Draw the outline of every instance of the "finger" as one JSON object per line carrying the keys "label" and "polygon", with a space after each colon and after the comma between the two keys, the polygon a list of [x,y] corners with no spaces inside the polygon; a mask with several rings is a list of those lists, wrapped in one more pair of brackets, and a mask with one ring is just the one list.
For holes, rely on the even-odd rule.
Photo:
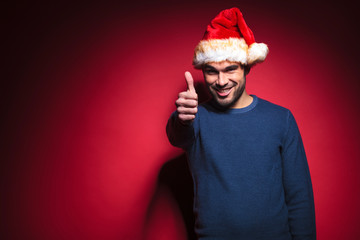
{"label": "finger", "polygon": [[198,111],[197,107],[191,108],[186,107],[182,106],[180,106],[177,108],[177,112],[180,114],[184,114],[195,115]]}
{"label": "finger", "polygon": [[194,85],[194,81],[192,76],[190,72],[186,71],[185,73],[185,77],[187,84],[187,88],[190,92],[194,92],[195,93],[196,91]]}
{"label": "finger", "polygon": [[195,115],[193,114],[179,114],[178,116],[181,121],[186,122],[191,121],[195,119]]}
{"label": "finger", "polygon": [[184,99],[180,98],[175,101],[176,106],[181,106],[193,108],[198,106],[198,104],[197,100],[188,99]]}
{"label": "finger", "polygon": [[178,97],[180,98],[189,99],[197,100],[198,98],[197,94],[195,93],[197,92],[184,91],[186,92],[183,92],[179,93]]}

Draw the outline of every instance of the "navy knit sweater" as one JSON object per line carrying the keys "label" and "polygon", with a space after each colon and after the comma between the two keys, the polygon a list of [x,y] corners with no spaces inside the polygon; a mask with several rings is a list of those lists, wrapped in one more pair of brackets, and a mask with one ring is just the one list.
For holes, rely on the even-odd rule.
{"label": "navy knit sweater", "polygon": [[279,240],[316,239],[314,205],[311,181],[307,162],[299,130],[293,116],[289,110],[253,96],[253,102],[245,108],[220,111],[207,103],[200,106],[195,120],[191,126],[184,126],[178,122],[176,112],[173,113],[168,122],[167,129],[168,138],[173,145],[185,149],[188,155],[190,168],[194,182],[194,211],[196,218],[196,232],[200,240],[227,240],[231,239],[250,240],[258,239]]}

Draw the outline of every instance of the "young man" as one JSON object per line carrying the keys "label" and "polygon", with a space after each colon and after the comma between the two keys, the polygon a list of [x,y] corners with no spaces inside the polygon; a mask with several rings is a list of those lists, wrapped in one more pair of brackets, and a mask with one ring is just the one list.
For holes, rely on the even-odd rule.
{"label": "young man", "polygon": [[265,44],[255,42],[253,34],[247,26],[239,9],[234,8],[223,11],[211,21],[203,38],[195,49],[193,64],[195,68],[202,69],[207,87],[212,96],[211,100],[199,106],[196,92],[191,74],[186,72],[187,91],[180,93],[176,101],[177,109],[171,116],[167,125],[167,132],[169,140],[173,145],[186,150],[194,183],[194,210],[196,221],[195,229],[199,239],[242,239],[295,240],[316,238],[314,206],[312,187],[308,166],[300,134],[294,118],[290,111],[246,92],[246,76],[252,66],[265,60],[268,50]]}

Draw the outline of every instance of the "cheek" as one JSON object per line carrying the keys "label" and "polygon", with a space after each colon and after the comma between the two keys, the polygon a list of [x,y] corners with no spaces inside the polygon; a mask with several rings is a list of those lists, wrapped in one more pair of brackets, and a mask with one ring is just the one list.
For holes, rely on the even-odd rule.
{"label": "cheek", "polygon": [[239,77],[238,75],[238,79],[237,77],[235,82],[239,85],[237,86],[241,86],[245,85],[245,78],[243,76]]}
{"label": "cheek", "polygon": [[205,78],[205,84],[209,87],[215,84],[216,81],[214,80],[210,80]]}
{"label": "cheek", "polygon": [[232,75],[232,77],[231,75],[232,79],[236,80],[236,81],[238,84],[242,84],[244,82],[245,78],[244,72],[242,71],[241,72],[237,72]]}

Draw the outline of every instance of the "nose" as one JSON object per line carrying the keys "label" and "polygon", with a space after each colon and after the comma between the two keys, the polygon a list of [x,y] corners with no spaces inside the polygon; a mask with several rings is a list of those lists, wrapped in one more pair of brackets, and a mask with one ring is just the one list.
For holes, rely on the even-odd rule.
{"label": "nose", "polygon": [[219,87],[223,87],[227,85],[229,81],[225,75],[225,74],[220,71],[218,77],[217,84]]}

